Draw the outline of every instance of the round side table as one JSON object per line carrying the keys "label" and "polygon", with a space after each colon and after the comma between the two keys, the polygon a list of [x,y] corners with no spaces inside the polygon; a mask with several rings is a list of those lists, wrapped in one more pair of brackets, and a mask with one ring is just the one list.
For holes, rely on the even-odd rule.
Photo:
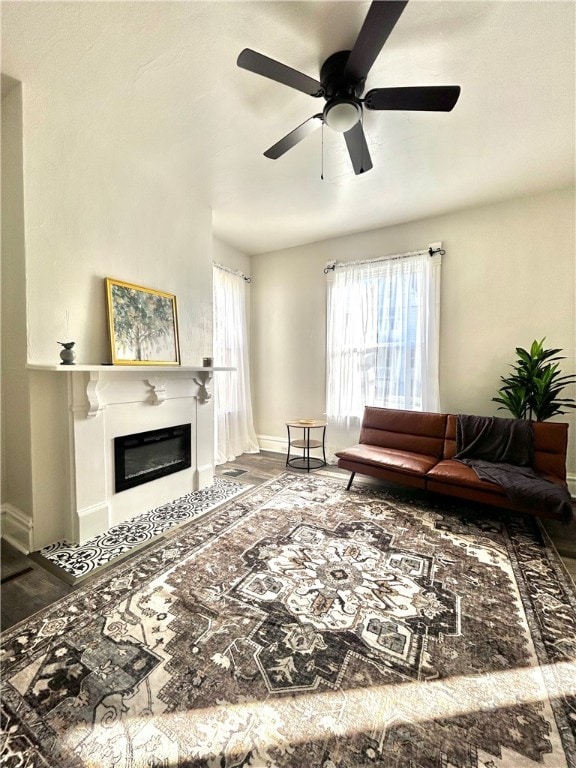
{"label": "round side table", "polygon": [[[303,419],[286,422],[288,437],[288,452],[286,462],[286,466],[301,469],[308,471],[326,466],[325,445],[325,433],[328,422],[310,419]],[[322,449],[322,458],[310,455],[310,451],[316,449]],[[298,448],[302,449],[302,455],[295,456],[291,456],[291,448]],[[302,439],[293,439],[293,430],[302,430]],[[311,430],[321,430],[313,440],[311,437]]]}

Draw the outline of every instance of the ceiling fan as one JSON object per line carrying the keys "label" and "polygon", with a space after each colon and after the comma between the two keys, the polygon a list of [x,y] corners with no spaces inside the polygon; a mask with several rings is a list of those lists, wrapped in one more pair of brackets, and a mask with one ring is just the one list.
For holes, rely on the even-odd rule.
{"label": "ceiling fan", "polygon": [[368,73],[409,0],[373,0],[352,50],[338,51],[327,58],[321,68],[319,81],[247,47],[238,55],[237,66],[263,76],[317,98],[324,97],[326,103],[321,113],[312,116],[263,153],[268,158],[277,159],[323,124],[338,132],[343,133],[355,174],[363,173],[373,168],[362,124],[363,109],[386,110],[451,111],[459,98],[460,86],[431,86],[376,88],[369,91],[361,98]]}

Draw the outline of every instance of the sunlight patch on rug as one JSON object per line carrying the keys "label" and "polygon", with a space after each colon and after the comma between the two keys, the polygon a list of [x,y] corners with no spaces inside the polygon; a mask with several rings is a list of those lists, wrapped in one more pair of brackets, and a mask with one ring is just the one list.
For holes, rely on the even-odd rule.
{"label": "sunlight patch on rug", "polygon": [[[333,692],[300,695],[297,699],[270,698],[265,702],[217,705],[209,708],[143,718],[129,724],[135,732],[146,732],[146,739],[161,739],[162,735],[176,730],[185,723],[187,729],[209,736],[203,744],[201,738],[193,751],[193,758],[214,761],[226,752],[247,758],[245,735],[237,728],[240,721],[251,725],[251,743],[257,742],[257,754],[268,755],[278,746],[279,739],[276,733],[279,724],[297,723],[301,736],[293,741],[326,741],[336,734],[341,738],[351,738],[359,734],[382,730],[383,722],[390,728],[406,722],[421,727],[438,720],[488,711],[497,716],[498,710],[517,705],[540,702],[544,708],[549,697],[562,698],[576,695],[576,663],[562,663],[542,668],[519,669],[474,677],[449,678],[446,682],[414,683],[375,687],[367,691],[362,688],[347,690],[345,704],[355,712],[354,722],[345,724],[338,719],[342,712],[342,696]],[[97,725],[92,735],[95,744],[108,740],[125,740],[125,724]],[[63,743],[72,750],[85,735],[83,727],[64,736]],[[547,677],[552,684],[547,689],[542,678]],[[97,761],[88,765],[98,768],[103,764]],[[522,760],[519,756],[514,765],[519,768]],[[205,723],[213,723],[215,727],[207,729]],[[373,750],[372,757],[376,758],[377,752]]]}
{"label": "sunlight patch on rug", "polygon": [[369,487],[346,492],[340,479],[284,474],[233,501],[125,565],[120,566],[5,634],[2,645],[5,758],[8,762],[17,749],[28,764],[86,768],[130,767],[229,768],[272,766],[279,768],[408,768],[573,768],[576,758],[576,593],[537,519],[468,507],[464,504],[414,503]]}

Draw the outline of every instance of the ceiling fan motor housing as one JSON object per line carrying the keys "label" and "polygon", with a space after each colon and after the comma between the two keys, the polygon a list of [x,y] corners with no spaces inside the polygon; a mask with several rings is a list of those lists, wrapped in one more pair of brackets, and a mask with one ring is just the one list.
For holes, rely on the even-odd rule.
{"label": "ceiling fan motor housing", "polygon": [[323,111],[323,120],[330,128],[338,132],[345,132],[352,128],[362,118],[362,106],[359,98],[364,86],[364,80],[351,80],[344,75],[345,67],[351,51],[340,51],[331,55],[324,63],[321,68],[320,77],[327,103]]}
{"label": "ceiling fan motor housing", "polygon": [[320,80],[324,89],[324,96],[328,101],[338,96],[347,96],[360,97],[364,87],[365,79],[357,80],[352,80],[345,78],[344,73],[345,67],[351,52],[352,51],[340,51],[333,54],[326,59],[321,68],[320,75]]}

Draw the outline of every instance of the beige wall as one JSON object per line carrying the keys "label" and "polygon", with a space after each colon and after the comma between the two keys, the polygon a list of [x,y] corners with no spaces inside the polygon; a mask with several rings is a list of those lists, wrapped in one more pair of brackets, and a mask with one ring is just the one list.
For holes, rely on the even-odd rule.
{"label": "beige wall", "polygon": [[35,363],[59,363],[59,341],[72,340],[76,342],[77,363],[99,364],[110,360],[104,285],[106,276],[175,294],[177,298],[182,364],[199,365],[212,340],[212,261],[211,210],[193,200],[187,185],[187,170],[169,180],[155,173],[153,163],[133,167],[123,159],[122,147],[101,142],[65,156],[58,166],[42,170],[46,157],[52,157],[66,139],[42,123],[28,142],[24,168],[25,186],[28,335],[28,361]]}
{"label": "beige wall", "polygon": [[22,158],[22,89],[18,82],[2,76],[2,97],[1,156],[2,221],[1,320],[1,409],[2,460],[1,503],[11,502],[16,509],[30,512],[32,504],[30,424],[28,383],[23,373],[26,362],[25,260]]}
{"label": "beige wall", "polygon": [[[325,413],[325,262],[353,260],[419,249],[440,240],[446,249],[442,267],[440,370],[441,407],[443,411],[508,416],[491,401],[508,366],[515,358],[515,346],[528,346],[534,338],[546,337],[546,345],[562,348],[567,358],[562,367],[566,373],[576,371],[575,337],[576,327],[575,279],[575,200],[573,188],[502,202],[434,218],[252,257],[252,372],[257,434],[282,442],[287,418],[320,417]],[[571,423],[568,474],[576,476],[576,425],[573,413],[561,418]]]}

